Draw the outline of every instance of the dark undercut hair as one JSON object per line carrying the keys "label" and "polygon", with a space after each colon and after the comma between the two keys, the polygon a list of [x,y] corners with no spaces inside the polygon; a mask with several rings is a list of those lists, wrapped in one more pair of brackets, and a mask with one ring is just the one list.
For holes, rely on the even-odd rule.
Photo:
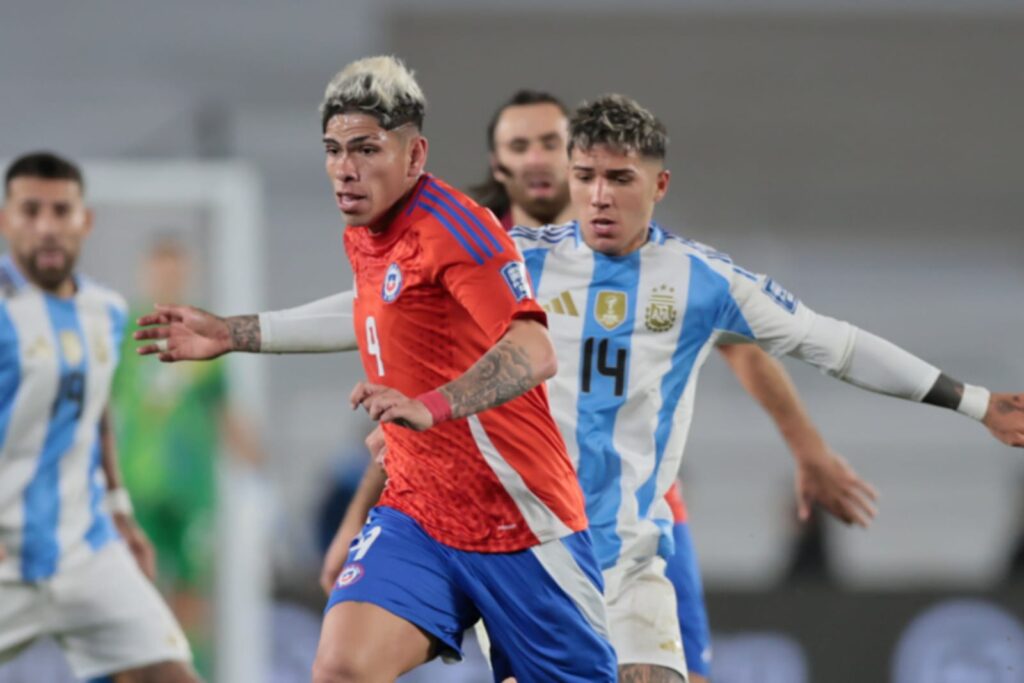
{"label": "dark undercut hair", "polygon": [[75,182],[84,193],[84,182],[82,174],[78,166],[74,163],[51,152],[41,151],[23,155],[12,162],[6,170],[4,183],[5,193],[9,193],[11,181],[20,177],[27,177],[51,180],[70,180]]}
{"label": "dark undercut hair", "polygon": [[392,56],[380,56],[362,59],[348,65],[334,77],[328,85],[320,107],[322,130],[326,131],[327,123],[336,115],[346,113],[363,113],[373,116],[385,130],[392,130],[407,124],[413,124],[418,130],[422,130],[426,107],[426,100],[413,74],[400,59]]}
{"label": "dark undercut hair", "polygon": [[[488,149],[491,153],[495,151],[495,141],[494,136],[497,125],[504,112],[510,107],[549,104],[556,106],[568,119],[569,111],[562,101],[554,95],[545,91],[529,89],[520,89],[498,107],[489,121],[486,132]],[[504,185],[493,178],[493,174],[489,168],[484,180],[468,189],[468,193],[480,204],[488,208],[500,218],[510,210],[511,202]]]}
{"label": "dark undercut hair", "polygon": [[617,94],[609,94],[590,102],[585,102],[578,107],[570,120],[569,147],[570,154],[575,147],[586,151],[600,145],[624,152],[632,151],[643,157],[664,161],[667,153],[668,137],[666,128],[652,113],[630,98]]}

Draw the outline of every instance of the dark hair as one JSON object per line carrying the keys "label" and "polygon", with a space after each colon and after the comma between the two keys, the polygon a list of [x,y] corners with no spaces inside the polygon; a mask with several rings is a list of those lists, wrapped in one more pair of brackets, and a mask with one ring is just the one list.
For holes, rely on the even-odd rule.
{"label": "dark hair", "polygon": [[4,183],[5,193],[9,192],[11,182],[17,177],[28,177],[52,180],[71,180],[78,184],[79,188],[84,192],[84,181],[80,170],[77,165],[66,159],[49,152],[33,152],[22,156],[13,161],[6,170]]}
{"label": "dark hair", "polygon": [[[561,100],[552,94],[545,91],[526,89],[519,89],[494,112],[487,126],[487,140],[488,150],[493,152],[495,148],[494,135],[496,127],[503,113],[510,107],[544,104],[551,104],[556,106],[568,119],[569,111]],[[469,194],[480,204],[488,208],[500,218],[510,210],[511,203],[504,186],[494,178],[490,168],[484,180],[468,189]]]}
{"label": "dark hair", "polygon": [[597,145],[604,145],[622,151],[634,151],[641,156],[660,160],[665,158],[668,145],[667,129],[652,113],[628,97],[616,94],[604,95],[593,102],[585,102],[578,107],[570,120],[569,147],[570,153],[573,148],[590,149]]}

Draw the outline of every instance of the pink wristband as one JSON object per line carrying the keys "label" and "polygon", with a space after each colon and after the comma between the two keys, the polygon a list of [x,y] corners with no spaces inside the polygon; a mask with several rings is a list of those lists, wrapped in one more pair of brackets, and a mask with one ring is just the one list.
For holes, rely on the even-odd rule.
{"label": "pink wristband", "polygon": [[438,389],[423,393],[415,398],[423,403],[430,413],[432,417],[434,425],[450,420],[452,416],[452,412],[450,404],[443,394]]}

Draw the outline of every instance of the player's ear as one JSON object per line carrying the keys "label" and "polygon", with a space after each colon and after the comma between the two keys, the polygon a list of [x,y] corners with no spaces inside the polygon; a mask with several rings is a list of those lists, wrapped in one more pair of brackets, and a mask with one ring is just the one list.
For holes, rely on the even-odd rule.
{"label": "player's ear", "polygon": [[489,165],[492,177],[496,182],[501,183],[508,179],[508,169],[499,162],[495,153],[491,152],[489,155]]}
{"label": "player's ear", "polygon": [[84,220],[83,229],[84,235],[90,234],[93,228],[94,222],[94,213],[91,208],[85,207],[84,210]]}
{"label": "player's ear", "polygon": [[423,172],[425,167],[428,154],[428,143],[426,138],[421,135],[417,135],[411,142],[409,151],[410,157],[409,172],[409,176],[413,178],[418,178]]}
{"label": "player's ear", "polygon": [[660,202],[666,195],[670,184],[671,172],[667,169],[661,169],[658,173],[656,180],[654,202]]}

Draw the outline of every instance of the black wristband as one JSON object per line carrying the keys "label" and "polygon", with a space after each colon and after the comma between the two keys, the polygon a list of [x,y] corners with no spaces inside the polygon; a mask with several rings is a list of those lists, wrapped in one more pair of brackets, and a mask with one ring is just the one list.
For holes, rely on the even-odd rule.
{"label": "black wristband", "polygon": [[955,410],[958,408],[963,397],[964,389],[964,384],[950,377],[944,373],[941,373],[932,387],[922,401],[924,403],[930,404]]}

